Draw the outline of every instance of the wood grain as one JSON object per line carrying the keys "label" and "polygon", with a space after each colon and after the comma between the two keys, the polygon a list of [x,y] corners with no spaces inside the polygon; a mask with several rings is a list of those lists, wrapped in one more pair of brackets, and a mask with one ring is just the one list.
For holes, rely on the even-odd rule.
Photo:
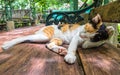
{"label": "wood grain", "polygon": [[115,48],[115,47],[110,44],[106,43],[108,44],[104,44],[103,46],[97,48],[87,49],[83,49],[79,48],[78,53],[80,57],[81,61],[83,65],[84,70],[86,75],[120,75],[120,49]]}
{"label": "wood grain", "polygon": [[46,49],[44,44],[35,44],[25,43],[23,44],[24,43],[17,45],[11,48],[7,51],[1,53],[0,56],[0,75],[83,75],[83,72],[79,64],[77,63],[79,62],[75,62],[75,64],[71,65],[68,64],[64,62],[63,56],[59,56],[59,55],[53,52],[48,50],[49,49]]}

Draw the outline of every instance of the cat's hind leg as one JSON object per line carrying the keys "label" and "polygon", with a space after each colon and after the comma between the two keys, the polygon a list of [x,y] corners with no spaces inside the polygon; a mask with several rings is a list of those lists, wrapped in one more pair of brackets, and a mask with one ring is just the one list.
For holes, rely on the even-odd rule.
{"label": "cat's hind leg", "polygon": [[55,52],[61,55],[66,55],[67,53],[67,49],[66,48],[61,46],[63,44],[63,40],[62,40],[58,38],[54,38],[50,40],[50,43],[46,44],[46,47],[54,52]]}
{"label": "cat's hind leg", "polygon": [[14,39],[10,41],[5,42],[2,46],[2,49],[5,50],[6,50],[11,47],[17,44],[21,43],[25,41],[36,42],[40,42],[49,41],[49,38],[46,36],[42,34],[34,34],[36,35],[31,35],[18,38]]}

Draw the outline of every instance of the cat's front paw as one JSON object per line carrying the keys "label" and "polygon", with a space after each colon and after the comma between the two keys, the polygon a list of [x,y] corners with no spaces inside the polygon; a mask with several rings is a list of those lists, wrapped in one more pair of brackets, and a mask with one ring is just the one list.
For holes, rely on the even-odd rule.
{"label": "cat's front paw", "polygon": [[65,56],[67,53],[67,49],[63,47],[54,45],[46,44],[46,48],[48,48],[48,49],[53,51],[61,55]]}
{"label": "cat's front paw", "polygon": [[67,54],[64,58],[64,59],[67,63],[72,64],[75,62],[76,58],[77,57],[73,54]]}

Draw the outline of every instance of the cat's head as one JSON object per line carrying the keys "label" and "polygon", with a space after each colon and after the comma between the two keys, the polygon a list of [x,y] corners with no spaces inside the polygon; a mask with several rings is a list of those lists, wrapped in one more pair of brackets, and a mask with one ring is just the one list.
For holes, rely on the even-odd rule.
{"label": "cat's head", "polygon": [[98,13],[94,18],[90,19],[90,21],[89,22],[85,24],[85,28],[86,32],[93,33],[94,33],[99,30],[100,26],[103,24],[102,21],[101,17]]}
{"label": "cat's head", "polygon": [[91,42],[96,42],[109,39],[113,34],[114,30],[114,28],[112,27],[106,27],[103,23],[100,15],[98,14],[93,18],[89,21],[89,22],[85,24],[85,29],[86,33],[84,35],[88,37],[89,38]]}

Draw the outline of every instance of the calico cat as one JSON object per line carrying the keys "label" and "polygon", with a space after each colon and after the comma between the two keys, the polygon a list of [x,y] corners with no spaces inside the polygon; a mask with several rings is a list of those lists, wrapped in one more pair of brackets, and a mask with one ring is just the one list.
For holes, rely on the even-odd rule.
{"label": "calico cat", "polygon": [[[54,25],[46,26],[42,28],[34,34],[32,35],[22,37],[14,39],[3,44],[2,47],[3,50],[6,50],[11,47],[15,45],[23,42],[29,40],[31,42],[47,42],[46,47],[51,50],[61,55],[64,55],[65,56],[64,59],[66,62],[71,64],[75,62],[76,58],[76,57],[75,53],[76,55],[77,46],[79,45],[83,48],[88,48],[97,47],[101,45],[107,41],[105,40],[107,40],[113,35],[114,29],[114,28],[110,26],[106,27],[102,22],[102,20],[99,14],[98,14],[89,22],[84,25],[74,24],[66,24]],[[68,49],[63,47],[62,45],[64,44],[69,44]]]}

